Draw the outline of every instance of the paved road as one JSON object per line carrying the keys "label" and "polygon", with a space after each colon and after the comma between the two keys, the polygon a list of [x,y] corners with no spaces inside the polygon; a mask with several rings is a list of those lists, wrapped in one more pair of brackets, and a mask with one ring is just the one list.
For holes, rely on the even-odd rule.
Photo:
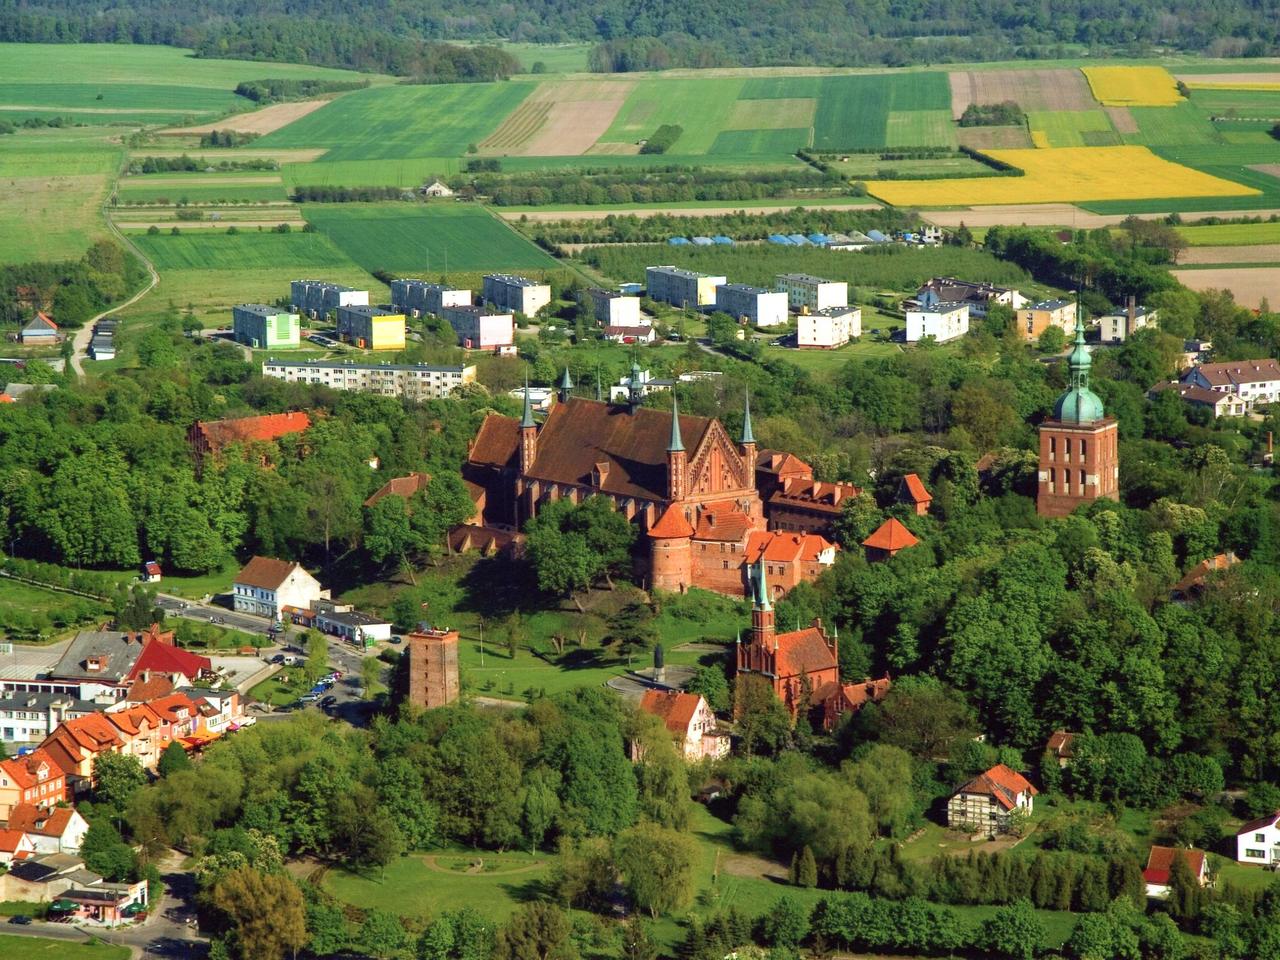
{"label": "paved road", "polygon": [[165,611],[167,616],[173,616],[216,623],[250,633],[266,634],[271,626],[271,620],[263,617],[237,612],[219,604],[185,600],[178,597],[161,593],[157,595],[157,605]]}

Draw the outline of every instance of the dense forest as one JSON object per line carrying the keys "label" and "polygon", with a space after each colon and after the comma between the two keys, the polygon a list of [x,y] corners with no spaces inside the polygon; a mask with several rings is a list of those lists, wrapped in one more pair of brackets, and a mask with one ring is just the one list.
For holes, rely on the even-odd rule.
{"label": "dense forest", "polygon": [[865,4],[846,0],[811,0],[800,17],[792,5],[763,0],[719,0],[697,5],[635,0],[492,0],[348,4],[327,0],[253,0],[214,0],[198,5],[146,0],[124,6],[99,0],[0,1],[0,41],[156,43],[195,47],[202,56],[229,56],[331,64],[414,76],[426,74],[422,41],[505,40],[524,42],[595,41],[590,68],[601,72],[670,67],[807,63],[842,65],[922,63],[1063,55],[1067,46],[1140,53],[1166,48],[1228,56],[1260,56],[1274,52],[1280,34],[1275,2],[1172,0],[1160,6],[1120,0],[1069,0],[1051,5],[1011,5],[990,0],[932,3]]}

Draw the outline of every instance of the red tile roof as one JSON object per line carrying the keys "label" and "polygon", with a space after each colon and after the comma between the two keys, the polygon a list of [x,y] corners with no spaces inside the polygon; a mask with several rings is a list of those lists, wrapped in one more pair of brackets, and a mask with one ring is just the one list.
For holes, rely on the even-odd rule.
{"label": "red tile roof", "polygon": [[1237,832],[1237,836],[1251,832],[1265,829],[1275,825],[1280,818],[1280,810],[1265,817],[1245,823]]}
{"label": "red tile roof", "polygon": [[901,482],[901,486],[905,495],[903,498],[915,503],[931,503],[932,497],[916,473],[912,473],[904,476]]}
{"label": "red tile roof", "polygon": [[135,680],[126,693],[126,699],[132,702],[142,702],[165,696],[173,691],[173,682],[166,676],[153,676],[145,680],[141,679]]}
{"label": "red tile roof", "polygon": [[1213,386],[1225,386],[1237,384],[1280,380],[1280,362],[1272,358],[1263,358],[1254,360],[1239,360],[1202,364],[1194,368]]}
{"label": "red tile roof", "polygon": [[895,518],[891,517],[887,520],[861,544],[866,547],[891,552],[917,545],[919,541],[902,523]]}
{"label": "red tile roof", "polygon": [[471,524],[460,524],[450,529],[448,536],[451,550],[459,553],[475,550],[486,556],[514,547],[518,549],[523,542],[523,535],[499,529]]}
{"label": "red tile roof", "polygon": [[34,327],[40,327],[54,331],[58,331],[58,326],[49,316],[42,312],[37,312],[33,318],[24,325],[24,330]]}
{"label": "red tile roof", "polygon": [[390,495],[399,496],[407,500],[420,491],[425,489],[430,480],[430,474],[413,472],[406,476],[393,478],[377,491],[364,501],[364,506],[371,507],[384,498]]}
{"label": "red tile roof", "polygon": [[144,642],[144,648],[126,679],[131,681],[147,673],[156,673],[169,675],[180,674],[190,680],[194,680],[203,674],[213,671],[210,659],[190,652],[156,638],[147,638]]}
{"label": "red tile roof", "polygon": [[772,450],[761,450],[757,456],[757,469],[772,473],[780,479],[786,477],[812,479],[813,471],[811,466],[793,454],[785,452]]}
{"label": "red tile roof", "polygon": [[824,551],[832,549],[834,545],[818,534],[807,534],[778,531],[753,533],[748,541],[746,549],[746,562],[753,565],[762,559],[768,562],[786,563],[805,562],[816,562]]}
{"label": "red tile roof", "polygon": [[490,414],[485,417],[469,450],[468,461],[473,465],[500,468],[514,465],[519,449],[520,429],[518,419],[497,414]]}
{"label": "red tile roof", "polygon": [[49,754],[40,747],[25,756],[6,759],[0,762],[0,766],[19,788],[25,789],[36,786],[41,782],[38,776],[38,771],[42,763],[48,767],[44,783],[62,776],[62,770]]}
{"label": "red tile roof", "polygon": [[787,476],[781,478],[781,486],[769,496],[770,505],[816,511],[839,516],[846,500],[860,495],[861,489],[854,484],[816,481],[808,476]]}
{"label": "red tile roof", "polygon": [[15,829],[0,829],[0,852],[12,854],[16,854],[19,847],[26,838],[25,832]]}
{"label": "red tile roof", "polygon": [[684,737],[702,699],[699,695],[691,693],[650,689],[645,692],[640,703],[640,709],[662,719],[670,733]]}
{"label": "red tile roof", "polygon": [[1017,796],[1023,793],[1029,793],[1032,797],[1038,794],[1036,788],[1020,774],[1003,764],[998,764],[966,783],[956,794],[973,794],[991,796],[1007,810],[1012,810],[1017,804]]}
{"label": "red tile roof", "polygon": [[277,590],[285,581],[298,565],[294,562],[259,556],[254,556],[235,578],[234,583],[272,591]]}
{"label": "red tile roof", "polygon": [[1213,557],[1203,560],[1190,569],[1172,589],[1174,593],[1186,593],[1195,588],[1204,586],[1211,573],[1228,569],[1240,562],[1233,554],[1219,554]]}
{"label": "red tile roof", "polygon": [[1193,875],[1198,879],[1203,876],[1205,864],[1205,855],[1203,851],[1157,846],[1153,846],[1150,851],[1147,866],[1143,873],[1144,879],[1149,883],[1163,885],[1168,883],[1174,862],[1176,857],[1181,856],[1190,868]]}
{"label": "red tile roof", "polygon": [[157,576],[161,575],[161,567],[156,561],[149,561],[143,564],[144,572],[149,576]]}
{"label": "red tile roof", "polygon": [[76,812],[72,807],[55,807],[47,811],[42,810],[33,804],[23,803],[14,806],[10,812],[7,826],[9,830],[50,837],[62,837]]}
{"label": "red tile roof", "polygon": [[741,543],[756,524],[751,517],[739,510],[736,504],[732,502],[706,504],[697,519],[697,527],[693,534],[694,539],[708,541]]}
{"label": "red tile roof", "polygon": [[309,416],[304,412],[291,412],[209,422],[197,421],[193,429],[203,437],[210,449],[216,452],[233,443],[275,440],[289,434],[305,432],[311,424]]}
{"label": "red tile roof", "polygon": [[654,539],[683,539],[693,536],[694,530],[684,515],[683,509],[674,504],[669,506],[658,521],[648,530],[648,536]]}
{"label": "red tile roof", "polygon": [[1069,758],[1075,754],[1073,746],[1075,734],[1064,730],[1057,730],[1052,733],[1046,744],[1046,749],[1058,757]]}
{"label": "red tile roof", "polygon": [[784,678],[813,674],[837,668],[836,659],[826,641],[825,635],[819,625],[778,635],[775,638],[777,646],[776,667],[779,678]]}
{"label": "red tile roof", "polygon": [[880,702],[886,697],[892,685],[888,676],[878,680],[867,680],[857,684],[846,684],[842,686],[843,694],[851,709],[857,710],[869,702]]}

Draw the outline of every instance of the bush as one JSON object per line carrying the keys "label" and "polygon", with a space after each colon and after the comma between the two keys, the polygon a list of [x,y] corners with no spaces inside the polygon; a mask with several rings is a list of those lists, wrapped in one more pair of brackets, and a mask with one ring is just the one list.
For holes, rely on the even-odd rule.
{"label": "bush", "polygon": [[683,133],[683,127],[675,124],[662,124],[640,149],[640,154],[662,154],[667,152],[675,143]]}

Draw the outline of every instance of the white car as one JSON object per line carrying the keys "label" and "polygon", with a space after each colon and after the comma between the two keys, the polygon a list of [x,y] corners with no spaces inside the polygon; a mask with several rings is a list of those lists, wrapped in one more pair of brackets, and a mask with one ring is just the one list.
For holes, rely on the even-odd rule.
{"label": "white car", "polygon": [[255,725],[257,721],[256,717],[250,715],[244,717],[236,723],[239,728],[243,728]]}

